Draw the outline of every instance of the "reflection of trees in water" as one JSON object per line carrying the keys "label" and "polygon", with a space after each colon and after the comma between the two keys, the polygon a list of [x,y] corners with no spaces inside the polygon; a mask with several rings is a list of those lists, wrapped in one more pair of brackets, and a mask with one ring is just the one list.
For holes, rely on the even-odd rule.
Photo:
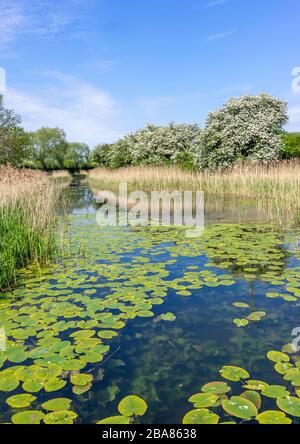
{"label": "reflection of trees in water", "polygon": [[78,174],[79,175],[74,175],[66,193],[66,208],[68,213],[73,211],[87,209],[90,207],[96,208],[92,191],[90,189],[85,180],[86,176]]}

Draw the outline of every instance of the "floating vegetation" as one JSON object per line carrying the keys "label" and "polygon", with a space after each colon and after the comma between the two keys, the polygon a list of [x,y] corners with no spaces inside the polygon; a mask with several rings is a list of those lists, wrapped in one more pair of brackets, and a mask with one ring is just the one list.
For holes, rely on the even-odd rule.
{"label": "floating vegetation", "polygon": [[[220,374],[226,379],[236,382],[240,381],[247,390],[239,395],[234,395],[235,388],[227,386],[227,383],[217,382],[211,382],[202,387],[202,393],[197,394],[190,397],[189,402],[193,403],[194,407],[205,407],[209,408],[204,415],[203,411],[192,410],[185,415],[183,419],[183,423],[188,424],[203,424],[203,415],[208,421],[214,417],[214,423],[218,423],[222,418],[237,420],[248,421],[252,423],[258,422],[260,424],[290,424],[297,421],[300,416],[300,405],[299,390],[294,387],[288,388],[282,385],[270,385],[266,382],[260,381],[250,380],[250,375],[246,370],[236,367],[225,366],[220,370]],[[271,351],[267,353],[267,358],[272,361],[277,363],[291,361],[295,356],[290,356],[278,351]],[[261,408],[268,404],[268,400],[272,399],[276,405],[280,410],[267,410],[260,412]],[[296,361],[296,366],[292,366],[295,373],[299,370],[297,366],[298,361]],[[288,369],[287,375],[292,370]],[[248,380],[243,384],[244,379]],[[296,396],[292,395],[294,391]],[[215,413],[212,409],[216,409]]]}
{"label": "floating vegetation", "polygon": [[[184,423],[205,424],[244,421],[286,423],[297,418],[300,381],[300,371],[289,343],[282,351],[271,351],[267,356],[274,364],[274,377],[269,383],[249,378],[251,373],[264,380],[265,352],[277,348],[279,339],[290,334],[289,326],[282,328],[282,319],[300,300],[300,266],[291,250],[292,235],[270,225],[247,224],[213,225],[207,227],[202,237],[193,239],[186,237],[184,227],[98,227],[94,215],[70,216],[70,242],[73,255],[42,270],[33,267],[20,270],[18,288],[1,297],[0,327],[5,329],[6,350],[0,352],[0,388],[1,422],[25,423],[70,424],[77,422],[95,422],[103,411],[101,424],[127,424],[134,421],[181,421],[182,411],[173,412],[172,407],[189,398],[194,408],[184,416]],[[219,380],[203,384],[221,368]],[[195,384],[195,374],[201,375],[201,392]],[[140,394],[141,398],[134,395],[121,399],[127,392]],[[238,366],[221,366],[226,362],[236,362]],[[235,393],[237,384],[242,389]],[[281,307],[275,311],[272,304]]]}

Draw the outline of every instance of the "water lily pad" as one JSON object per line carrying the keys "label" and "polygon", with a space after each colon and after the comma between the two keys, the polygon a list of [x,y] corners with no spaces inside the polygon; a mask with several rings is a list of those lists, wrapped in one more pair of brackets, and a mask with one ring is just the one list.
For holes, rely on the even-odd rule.
{"label": "water lily pad", "polygon": [[235,319],[234,318],[233,323],[239,328],[246,327],[249,323],[250,322],[246,319],[237,319],[239,318]]}
{"label": "water lily pad", "polygon": [[253,322],[261,321],[264,316],[265,318],[266,314],[267,313],[260,311],[262,312],[254,312],[250,314],[247,318],[249,321],[255,321]]}
{"label": "water lily pad", "polygon": [[267,358],[272,361],[276,363],[281,362],[289,362],[290,360],[289,356],[287,354],[277,351],[271,351],[267,353]]}
{"label": "water lily pad", "polygon": [[64,411],[69,410],[72,402],[70,399],[64,398],[57,398],[48,401],[42,404],[42,408],[45,410],[50,411]]}
{"label": "water lily pad", "polygon": [[72,392],[77,395],[81,395],[85,393],[91,389],[92,388],[92,384],[90,383],[83,386],[77,386],[75,384],[72,388]]}
{"label": "water lily pad", "polygon": [[246,399],[253,403],[256,406],[257,410],[261,409],[262,401],[260,394],[257,392],[252,390],[248,390],[246,391],[240,395],[241,397]]}
{"label": "water lily pad", "polygon": [[0,391],[9,392],[13,391],[14,390],[19,386],[19,382],[14,376],[8,375],[1,375],[0,378]]}
{"label": "water lily pad", "polygon": [[130,424],[130,417],[122,416],[113,416],[104,419],[96,423],[99,424],[112,424],[110,425],[117,424]]}
{"label": "water lily pad", "polygon": [[185,415],[183,419],[183,424],[218,424],[219,420],[219,416],[216,414],[211,412],[207,409],[194,409],[196,410],[192,410]]}
{"label": "water lily pad", "polygon": [[286,413],[292,416],[300,417],[300,399],[295,397],[289,396],[285,398],[281,398],[277,399],[277,406]]}
{"label": "water lily pad", "polygon": [[44,386],[45,391],[48,392],[52,392],[57,391],[61,389],[65,386],[67,382],[61,379],[57,378],[54,378],[47,381],[46,382]]}
{"label": "water lily pad", "polygon": [[246,379],[250,377],[249,373],[245,370],[239,367],[231,366],[224,366],[220,371],[221,376],[228,380],[235,382],[237,382],[241,380],[242,379]]}
{"label": "water lily pad", "polygon": [[31,411],[24,411],[16,414],[12,416],[12,420],[11,418],[13,424],[40,424],[41,420],[44,418],[44,414],[42,412],[33,410]]}
{"label": "water lily pad", "polygon": [[46,425],[47,424],[73,424],[75,419],[79,416],[77,414],[71,411],[56,411],[46,415],[43,419]]}
{"label": "water lily pad", "polygon": [[260,391],[264,389],[265,387],[269,387],[267,386],[270,385],[265,382],[257,380],[248,380],[244,386],[243,384],[243,388],[250,390],[256,390]]}
{"label": "water lily pad", "polygon": [[162,314],[161,313],[160,318],[165,321],[169,321],[171,322],[176,320],[176,316],[172,313],[168,312],[170,313]]}
{"label": "water lily pad", "polygon": [[231,387],[225,382],[220,382],[216,381],[218,382],[211,382],[203,386],[201,389],[204,393],[210,393],[218,395],[220,395],[228,393],[231,389]]}
{"label": "water lily pad", "polygon": [[83,374],[74,374],[73,376],[72,374],[70,379],[72,384],[75,385],[80,386],[84,386],[92,382],[93,378],[91,375]]}
{"label": "water lily pad", "polygon": [[189,402],[193,403],[195,408],[205,408],[214,406],[218,400],[219,396],[215,394],[209,393],[200,393],[194,395],[189,398]]}
{"label": "water lily pad", "polygon": [[18,394],[20,395],[16,395],[9,397],[6,401],[6,402],[10,407],[15,408],[25,408],[30,406],[36,399],[36,397],[32,395],[28,394]]}
{"label": "water lily pad", "polygon": [[269,385],[269,386],[265,388],[262,390],[262,394],[267,397],[276,399],[279,398],[283,398],[289,396],[290,393],[287,391],[286,387],[277,385]]}
{"label": "water lily pad", "polygon": [[257,416],[256,419],[260,424],[291,424],[292,422],[291,418],[286,417],[285,413],[278,411],[265,411]]}
{"label": "water lily pad", "polygon": [[247,420],[257,416],[258,412],[256,406],[252,402],[247,399],[238,396],[234,396],[228,400],[224,400],[222,403],[222,406],[226,413],[232,416]]}
{"label": "water lily pad", "polygon": [[41,380],[27,380],[23,383],[22,387],[25,392],[33,393],[37,393],[43,389],[45,383]]}
{"label": "water lily pad", "polygon": [[118,409],[121,414],[121,415],[130,417],[133,416],[141,416],[145,414],[147,410],[147,405],[145,401],[139,397],[134,395],[130,396],[128,396],[123,399],[118,405]]}
{"label": "water lily pad", "polygon": [[234,307],[241,308],[248,308],[250,307],[249,304],[241,302],[236,302],[232,304]]}

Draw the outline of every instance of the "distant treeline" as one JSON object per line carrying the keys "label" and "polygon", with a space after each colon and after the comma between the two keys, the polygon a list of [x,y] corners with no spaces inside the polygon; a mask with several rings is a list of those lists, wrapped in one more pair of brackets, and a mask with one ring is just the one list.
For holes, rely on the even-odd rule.
{"label": "distant treeline", "polygon": [[148,125],[144,128],[128,135],[112,144],[100,144],[91,150],[87,144],[67,141],[64,129],[43,127],[35,132],[27,132],[22,128],[20,117],[5,107],[3,98],[0,94],[0,164],[8,164],[18,167],[25,167],[46,170],[66,169],[76,171],[101,166],[109,168],[116,168],[133,165],[174,165],[184,168],[197,170],[221,168],[225,168],[241,162],[263,162],[300,157],[300,133],[288,133],[283,130],[288,120],[286,103],[266,94],[255,96],[247,96],[231,99],[219,110],[209,114],[203,129],[196,124],[179,124],[171,123],[165,126]]}

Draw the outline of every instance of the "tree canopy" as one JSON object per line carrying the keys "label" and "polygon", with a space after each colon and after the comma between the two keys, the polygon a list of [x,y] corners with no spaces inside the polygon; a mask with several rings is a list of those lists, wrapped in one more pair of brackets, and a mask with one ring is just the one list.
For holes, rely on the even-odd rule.
{"label": "tree canopy", "polygon": [[267,94],[263,94],[256,96],[247,96],[231,99],[220,110],[210,113],[207,119],[198,156],[198,164],[201,169],[210,168],[227,167],[241,161],[254,161],[265,162],[280,159],[283,152],[283,143],[282,138],[283,126],[288,122],[287,111],[287,103],[279,100]]}
{"label": "tree canopy", "polygon": [[2,95],[0,95],[0,164],[10,164],[14,166],[21,166],[24,159],[28,156],[29,144],[29,136],[20,125],[21,125],[21,118],[12,110],[7,109],[4,104],[4,100]]}

